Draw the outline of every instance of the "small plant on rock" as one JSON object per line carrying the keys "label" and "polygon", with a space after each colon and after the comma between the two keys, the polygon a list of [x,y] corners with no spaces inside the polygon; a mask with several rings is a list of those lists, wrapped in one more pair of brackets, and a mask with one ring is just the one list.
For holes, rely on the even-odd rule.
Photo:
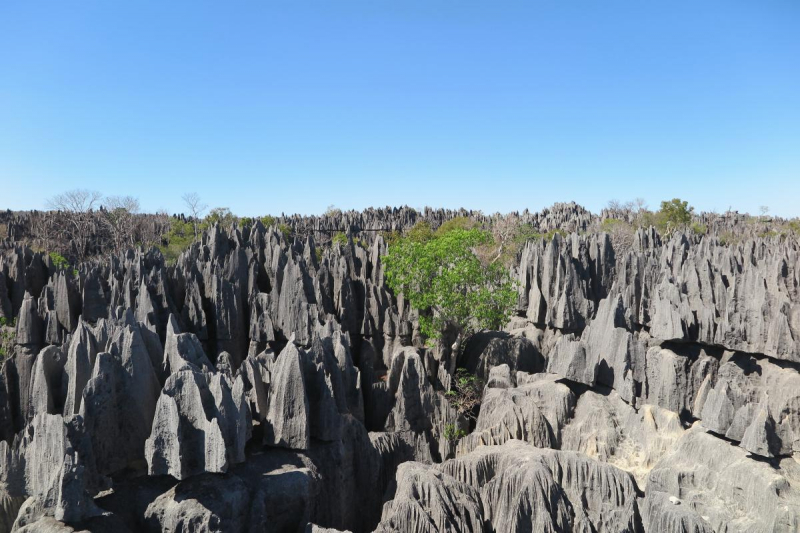
{"label": "small plant on rock", "polygon": [[482,398],[483,388],[483,381],[463,368],[458,368],[452,379],[450,389],[444,394],[452,407],[461,415],[470,420],[476,420]]}
{"label": "small plant on rock", "polygon": [[0,317],[0,362],[4,361],[7,358],[13,353],[13,349],[16,339],[16,332],[15,330],[16,320],[9,320],[4,317]]}
{"label": "small plant on rock", "polygon": [[446,424],[444,431],[444,437],[447,441],[454,442],[459,440],[468,434],[462,429],[457,428],[456,424]]}
{"label": "small plant on rock", "polygon": [[49,255],[54,267],[58,270],[62,270],[69,271],[75,276],[79,275],[77,269],[73,269],[68,260],[63,256],[55,252],[51,252]]}

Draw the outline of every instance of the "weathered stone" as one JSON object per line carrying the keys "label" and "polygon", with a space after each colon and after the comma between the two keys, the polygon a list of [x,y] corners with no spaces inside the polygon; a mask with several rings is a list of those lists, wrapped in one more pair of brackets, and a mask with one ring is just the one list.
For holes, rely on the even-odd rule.
{"label": "weathered stone", "polygon": [[265,422],[264,444],[302,450],[308,449],[310,444],[309,403],[305,382],[303,354],[290,342],[278,357],[272,375],[269,394],[269,406]]}

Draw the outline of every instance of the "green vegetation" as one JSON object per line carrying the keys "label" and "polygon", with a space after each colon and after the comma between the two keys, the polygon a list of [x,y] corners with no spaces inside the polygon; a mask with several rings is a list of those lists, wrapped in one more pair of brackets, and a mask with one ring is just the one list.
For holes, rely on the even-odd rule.
{"label": "green vegetation", "polygon": [[12,354],[16,338],[16,333],[15,328],[16,324],[16,320],[9,321],[6,317],[0,317],[0,362],[3,361]]}
{"label": "green vegetation", "polygon": [[450,232],[456,230],[470,230],[478,227],[478,223],[466,217],[456,217],[447,221],[446,221],[436,230],[435,235],[440,236],[445,235]]}
{"label": "green vegetation", "polygon": [[600,228],[600,230],[607,233],[611,233],[617,230],[622,227],[630,227],[630,224],[623,220],[613,218],[609,218],[602,221]]}
{"label": "green vegetation", "polygon": [[668,201],[662,201],[660,210],[656,212],[648,211],[642,201],[622,203],[614,201],[609,203],[609,209],[611,213],[626,214],[631,217],[626,220],[615,218],[607,218],[601,224],[600,229],[618,240],[627,242],[629,236],[633,234],[639,227],[647,228],[654,226],[660,234],[665,235],[677,229],[690,229],[697,234],[705,235],[709,229],[703,224],[698,223],[692,224],[694,209],[685,201],[675,198]]}
{"label": "green vegetation", "polygon": [[329,205],[326,210],[323,214],[323,216],[332,217],[337,217],[341,216],[342,212],[342,210],[338,208],[334,205]]}
{"label": "green vegetation", "polygon": [[[339,244],[337,245],[346,246],[348,243],[348,236],[343,232],[338,232],[333,235],[331,240],[331,244],[334,245]],[[353,240],[354,245],[359,246],[367,251],[369,247],[367,243],[361,239],[355,237]]]}
{"label": "green vegetation", "polygon": [[292,227],[285,223],[278,225],[278,230],[283,236],[286,241],[290,240],[294,235],[294,231]]}
{"label": "green vegetation", "polygon": [[484,264],[475,252],[475,248],[491,242],[491,234],[477,229],[455,229],[420,240],[424,228],[418,224],[420,231],[410,231],[409,235],[390,248],[385,258],[387,284],[396,293],[402,293],[411,306],[420,311],[420,330],[429,339],[438,338],[448,326],[456,329],[459,341],[479,329],[498,329],[509,319],[516,303],[517,294],[508,270],[498,263]]}
{"label": "green vegetation", "polygon": [[412,242],[421,243],[427,242],[433,238],[434,234],[429,223],[423,220],[416,223],[407,233],[406,238]]}
{"label": "green vegetation", "polygon": [[212,209],[206,217],[201,226],[201,231],[215,224],[219,224],[222,227],[227,229],[228,227],[237,222],[237,217],[226,207],[218,207]]}
{"label": "green vegetation", "polygon": [[446,440],[452,442],[457,441],[466,436],[467,434],[463,429],[459,429],[455,424],[445,424],[444,436]]}
{"label": "green vegetation", "polygon": [[392,246],[398,243],[402,238],[402,233],[399,231],[385,231],[380,233],[387,246]]}
{"label": "green vegetation", "polygon": [[517,248],[521,248],[523,246],[529,241],[536,240],[542,238],[542,234],[536,231],[536,229],[529,223],[518,225],[513,236],[513,242],[517,244]]}
{"label": "green vegetation", "polygon": [[450,389],[444,394],[451,406],[461,415],[469,419],[476,420],[480,404],[482,397],[484,382],[477,377],[471,374],[464,368],[458,368],[452,379]]}
{"label": "green vegetation", "polygon": [[677,198],[667,201],[662,201],[660,210],[657,214],[658,219],[657,221],[660,225],[664,226],[667,232],[680,228],[688,226],[692,220],[692,215],[694,208],[689,206],[687,201],[683,201]]}
{"label": "green vegetation", "polygon": [[78,270],[73,268],[68,260],[63,256],[56,252],[50,252],[48,257],[50,257],[54,267],[58,270],[68,271],[74,276],[78,276]]}
{"label": "green vegetation", "polygon": [[162,243],[159,248],[167,263],[174,264],[179,256],[194,242],[194,224],[177,218],[170,219],[170,228],[168,232],[162,236]]}
{"label": "green vegetation", "polygon": [[264,226],[264,227],[268,228],[276,224],[276,218],[273,216],[269,215],[265,215],[260,218],[261,222]]}

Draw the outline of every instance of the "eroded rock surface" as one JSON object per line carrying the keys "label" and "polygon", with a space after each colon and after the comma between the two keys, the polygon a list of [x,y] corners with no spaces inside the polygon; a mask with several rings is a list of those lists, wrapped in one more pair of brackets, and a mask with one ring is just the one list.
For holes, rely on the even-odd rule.
{"label": "eroded rock surface", "polygon": [[[407,230],[423,219],[434,228],[457,216],[471,217],[486,228],[498,219],[469,211],[382,209],[320,217],[278,217],[274,225],[212,226],[170,266],[158,251],[129,250],[64,270],[45,255],[8,240],[0,242],[0,314],[15,339],[0,373],[0,531],[513,531],[776,532],[800,530],[797,455],[800,451],[800,246],[793,235],[765,239],[736,217],[700,216],[710,233],[659,235],[653,228],[637,230],[625,245],[597,230],[601,219],[574,204],[559,204],[541,212],[508,215],[542,233],[564,230],[524,244],[511,271],[520,284],[516,314],[502,332],[478,332],[458,354],[446,339],[428,344],[419,331],[418,312],[386,286],[384,231]],[[446,393],[458,365],[486,383],[475,422],[453,408]],[[0,211],[12,237],[25,235],[25,225],[37,215],[11,217]],[[345,228],[347,243],[320,243],[314,239]],[[740,232],[735,244],[721,243],[722,232]],[[295,233],[291,238],[277,224],[287,224]]]}

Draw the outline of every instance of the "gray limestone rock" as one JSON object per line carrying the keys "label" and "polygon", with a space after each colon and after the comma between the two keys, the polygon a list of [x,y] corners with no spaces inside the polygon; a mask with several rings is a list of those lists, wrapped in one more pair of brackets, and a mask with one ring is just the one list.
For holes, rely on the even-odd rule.
{"label": "gray limestone rock", "polygon": [[69,345],[64,373],[64,377],[67,389],[63,413],[67,416],[79,413],[84,388],[90,377],[94,366],[97,352],[96,342],[89,328],[84,322],[80,321]]}
{"label": "gray limestone rock", "polygon": [[147,508],[144,515],[145,523],[149,530],[170,533],[197,531],[223,533],[242,533],[246,531],[248,513],[250,505],[250,495],[246,485],[241,479],[233,475],[222,475],[202,474],[180,482],[171,489],[157,497]]}
{"label": "gray limestone rock", "polygon": [[[654,498],[659,492],[675,498],[694,512],[715,531],[741,532],[746,531],[796,531],[800,525],[800,465],[792,458],[782,459],[774,465],[750,458],[745,450],[707,432],[699,425],[686,432],[672,449],[650,472],[647,487],[647,498]],[[669,508],[653,504],[650,508],[649,523],[664,521],[659,513]]]}
{"label": "gray limestone rock", "polygon": [[384,505],[381,521],[376,531],[381,533],[400,532],[431,533],[443,531],[477,532],[483,530],[484,512],[479,492],[468,484],[458,480],[434,467],[412,462],[405,462],[398,468],[396,485],[391,500]]}
{"label": "gray limestone rock", "polygon": [[167,379],[158,402],[150,436],[145,443],[145,455],[150,476],[168,474],[180,480],[205,472],[216,473],[226,472],[230,464],[241,461],[247,432],[242,425],[248,416],[240,411],[247,408],[242,399],[243,391],[235,401],[221,376],[217,376],[210,388],[203,373],[185,370],[174,374]]}
{"label": "gray limestone rock", "polygon": [[483,332],[472,335],[458,364],[485,381],[492,367],[503,364],[508,364],[512,373],[518,370],[532,373],[541,372],[544,368],[545,362],[543,357],[530,340],[523,337],[515,337],[503,332]]}
{"label": "gray limestone rock", "polygon": [[302,450],[308,449],[311,437],[309,403],[304,374],[304,353],[298,350],[291,341],[278,356],[271,377],[269,396],[269,405],[265,421],[264,444]]}

